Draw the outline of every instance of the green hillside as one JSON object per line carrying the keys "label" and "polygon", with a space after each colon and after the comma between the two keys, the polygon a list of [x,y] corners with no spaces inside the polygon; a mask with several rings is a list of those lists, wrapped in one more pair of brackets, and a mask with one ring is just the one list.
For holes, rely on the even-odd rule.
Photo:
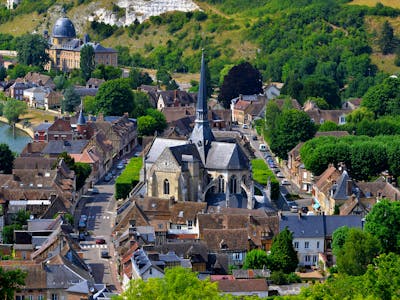
{"label": "green hillside", "polygon": [[[121,14],[119,9],[109,1],[79,0],[47,0],[43,1],[24,0],[13,12],[0,8],[0,32],[4,34],[8,33],[15,36],[34,31],[40,33],[47,29],[51,31],[52,26],[63,10],[74,23],[80,36],[88,32],[93,40],[100,41],[105,45],[117,48],[120,52],[120,64],[155,69],[164,68],[172,72],[191,73],[198,73],[201,49],[206,49],[212,81],[215,85],[219,84],[221,70],[227,65],[232,65],[244,60],[252,62],[262,73],[265,81],[275,81],[288,82],[287,88],[291,89],[291,85],[302,84],[305,89],[316,89],[314,82],[323,82],[321,89],[331,88],[341,92],[341,98],[362,96],[368,87],[380,80],[379,70],[395,74],[400,68],[394,65],[395,54],[382,55],[377,43],[383,22],[387,19],[393,27],[395,35],[400,33],[400,9],[375,4],[371,1],[321,0],[207,0],[197,1],[203,12],[184,13],[180,12],[170,13],[155,17],[141,24],[134,24],[124,28],[106,25],[95,22],[89,23],[86,19],[96,8],[105,7]],[[306,91],[304,95],[292,95],[302,101],[305,95],[311,94]]]}

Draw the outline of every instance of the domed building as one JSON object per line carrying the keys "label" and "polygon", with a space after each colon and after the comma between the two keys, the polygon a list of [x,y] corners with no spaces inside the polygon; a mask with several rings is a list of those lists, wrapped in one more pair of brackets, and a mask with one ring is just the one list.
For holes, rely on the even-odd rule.
{"label": "domed building", "polygon": [[116,50],[112,48],[107,48],[98,43],[90,42],[88,37],[86,34],[84,40],[82,40],[76,37],[76,30],[71,20],[65,17],[62,17],[57,20],[52,29],[50,40],[50,47],[48,51],[50,60],[45,69],[51,70],[49,69],[60,70],[66,72],[80,68],[80,52],[83,46],[87,44],[93,47],[95,55],[95,65],[101,64],[115,66],[116,68],[118,59],[118,54]]}

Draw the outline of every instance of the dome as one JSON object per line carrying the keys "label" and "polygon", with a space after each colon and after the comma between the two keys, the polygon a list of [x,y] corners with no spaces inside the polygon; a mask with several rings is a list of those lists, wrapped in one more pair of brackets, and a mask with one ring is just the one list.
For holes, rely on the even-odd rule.
{"label": "dome", "polygon": [[73,24],[70,19],[64,17],[58,19],[53,27],[52,34],[53,37],[58,38],[74,38],[76,37],[76,33],[75,28]]}

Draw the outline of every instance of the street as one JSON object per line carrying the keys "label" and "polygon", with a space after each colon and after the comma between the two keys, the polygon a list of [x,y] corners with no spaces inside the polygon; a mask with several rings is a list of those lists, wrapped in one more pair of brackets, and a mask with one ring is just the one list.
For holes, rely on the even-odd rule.
{"label": "street", "polygon": [[[101,181],[96,187],[99,191],[98,194],[87,196],[81,200],[84,206],[77,210],[75,216],[75,220],[79,220],[81,215],[87,215],[87,230],[88,236],[85,237],[85,241],[80,242],[81,247],[84,251],[84,260],[91,268],[96,283],[104,283],[112,290],[116,290],[119,285],[116,276],[116,263],[112,243],[110,239],[113,225],[115,222],[115,214],[116,203],[113,196],[114,192],[114,179],[108,182]],[[108,251],[110,258],[101,258],[101,251]],[[95,239],[105,239],[105,244],[97,244]]]}

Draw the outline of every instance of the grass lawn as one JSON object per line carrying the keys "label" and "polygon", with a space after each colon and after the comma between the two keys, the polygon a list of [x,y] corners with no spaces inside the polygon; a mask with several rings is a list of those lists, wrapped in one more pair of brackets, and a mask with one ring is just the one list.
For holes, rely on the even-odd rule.
{"label": "grass lawn", "polygon": [[50,122],[53,122],[56,115],[56,114],[48,112],[49,111],[39,110],[29,109],[27,114],[22,115],[20,116],[20,120],[24,121],[25,120],[29,121],[32,125],[32,126],[36,126],[46,120]]}
{"label": "grass lawn", "polygon": [[361,5],[374,6],[378,3],[382,3],[385,6],[387,6],[395,8],[400,8],[400,1],[398,0],[354,0],[348,4],[355,5]]}
{"label": "grass lawn", "polygon": [[43,18],[43,17],[39,16],[35,11],[34,13],[21,15],[16,17],[11,21],[4,23],[0,25],[0,32],[4,34],[6,33],[10,34],[14,36],[19,36],[29,32],[34,28],[39,25],[39,24]]}
{"label": "grass lawn", "polygon": [[271,181],[275,179],[276,180],[275,174],[269,169],[267,165],[263,159],[254,159],[251,161],[253,173],[253,179],[260,184],[265,185],[268,183],[268,178],[271,178]]}

